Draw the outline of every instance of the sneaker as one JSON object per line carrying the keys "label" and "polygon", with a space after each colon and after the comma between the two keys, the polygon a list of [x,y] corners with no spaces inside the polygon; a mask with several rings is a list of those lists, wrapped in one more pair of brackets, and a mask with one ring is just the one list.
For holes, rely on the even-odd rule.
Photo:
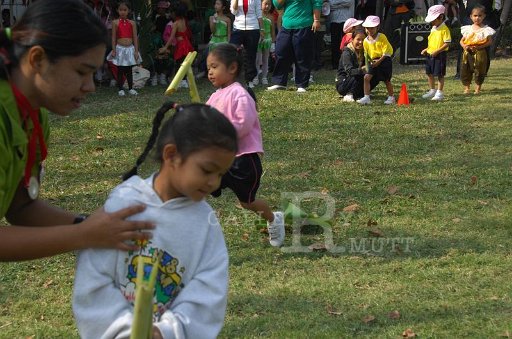
{"label": "sneaker", "polygon": [[345,102],[353,102],[355,101],[352,94],[348,94],[344,96],[342,101]]}
{"label": "sneaker", "polygon": [[261,80],[262,85],[268,85],[268,81],[267,78],[262,78],[262,82]]}
{"label": "sneaker", "polygon": [[296,81],[295,80],[295,77],[294,76],[289,80],[292,82]]}
{"label": "sneaker", "polygon": [[423,99],[428,99],[432,98],[436,94],[436,90],[434,89],[430,89],[428,92],[423,95],[422,96]]}
{"label": "sneaker", "polygon": [[151,78],[151,86],[157,86],[158,84],[158,78],[156,74]]}
{"label": "sneaker", "polygon": [[168,85],[167,80],[167,78],[165,74],[163,72],[161,75],[160,73],[159,80],[159,84],[162,85]]}
{"label": "sneaker", "polygon": [[270,244],[274,247],[280,247],[284,240],[285,236],[284,217],[283,212],[274,212],[274,219],[271,223],[267,223],[267,225],[269,236],[269,240]]}
{"label": "sneaker", "polygon": [[452,21],[451,22],[452,27],[454,25],[458,22],[458,18],[457,17],[453,17]]}
{"label": "sneaker", "polygon": [[313,75],[311,73],[309,80],[310,83],[314,83]]}
{"label": "sneaker", "polygon": [[130,95],[134,95],[134,96],[138,95],[138,93],[135,89],[131,89],[128,91]]}
{"label": "sneaker", "polygon": [[388,97],[384,102],[384,104],[389,105],[395,104],[395,97],[393,96],[388,96]]}
{"label": "sneaker", "polygon": [[125,96],[125,91],[123,90],[119,90],[118,92],[118,96],[123,97],[121,96]]}
{"label": "sneaker", "polygon": [[273,85],[269,87],[267,87],[267,91],[268,91],[285,90],[286,88],[285,86],[277,85]]}
{"label": "sneaker", "polygon": [[297,89],[297,93],[306,93],[307,91],[306,89],[302,87],[298,87]]}
{"label": "sneaker", "polygon": [[366,105],[371,103],[370,96],[366,95],[365,96],[358,100],[357,99],[357,103],[361,104],[362,105]]}
{"label": "sneaker", "polygon": [[255,87],[255,83],[254,85],[253,81],[249,81],[247,84],[247,87],[252,89],[253,88]]}
{"label": "sneaker", "polygon": [[431,100],[434,101],[442,101],[444,99],[444,95],[443,92],[439,91],[437,91],[434,96],[433,96]]}
{"label": "sneaker", "polygon": [[109,86],[112,87],[116,87],[117,85],[117,81],[115,79],[111,79],[110,82]]}
{"label": "sneaker", "polygon": [[252,81],[253,85],[256,86],[259,84],[259,79],[257,75]]}
{"label": "sneaker", "polygon": [[178,86],[178,88],[187,88],[189,87],[187,81],[183,79],[184,80],[181,80]]}

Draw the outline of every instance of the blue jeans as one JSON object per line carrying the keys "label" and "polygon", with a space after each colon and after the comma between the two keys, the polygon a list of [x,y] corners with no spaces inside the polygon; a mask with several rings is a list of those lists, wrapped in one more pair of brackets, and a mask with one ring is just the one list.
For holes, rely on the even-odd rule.
{"label": "blue jeans", "polygon": [[258,44],[260,37],[260,29],[252,30],[243,30],[233,29],[230,39],[230,43],[234,44],[238,46],[243,45],[244,47],[244,60],[245,78],[246,82],[252,81],[256,77],[257,73],[256,64],[256,57]]}
{"label": "blue jeans", "polygon": [[295,82],[297,86],[304,88],[308,87],[314,53],[314,39],[313,32],[310,27],[298,29],[287,29],[283,27],[277,36],[276,41],[276,51],[275,49],[276,61],[271,83],[283,86],[287,86],[288,74],[292,64],[295,63]]}

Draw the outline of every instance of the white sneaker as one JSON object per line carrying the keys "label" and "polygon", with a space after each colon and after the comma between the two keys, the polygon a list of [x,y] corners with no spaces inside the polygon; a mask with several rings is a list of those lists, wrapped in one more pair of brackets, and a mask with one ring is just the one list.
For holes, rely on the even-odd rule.
{"label": "white sneaker", "polygon": [[189,87],[187,81],[183,79],[184,80],[181,80],[178,86],[178,88],[187,88]]}
{"label": "white sneaker", "polygon": [[123,97],[121,96],[125,96],[125,91],[123,90],[119,90],[118,92],[118,96]]}
{"label": "white sneaker", "polygon": [[395,97],[393,96],[388,96],[388,97],[384,102],[384,104],[389,105],[395,104]]}
{"label": "white sneaker", "polygon": [[357,99],[357,103],[361,104],[362,105],[366,105],[371,103],[370,96],[366,95],[365,96],[358,100]]}
{"label": "white sneaker", "polygon": [[285,86],[277,85],[273,85],[269,87],[267,87],[267,91],[268,91],[285,90],[286,88]]}
{"label": "white sneaker", "polygon": [[267,223],[267,225],[269,236],[269,240],[270,244],[274,247],[280,247],[285,239],[285,235],[284,218],[283,212],[274,212],[274,219],[271,223]]}
{"label": "white sneaker", "polygon": [[167,80],[167,78],[165,74],[163,72],[161,75],[160,73],[159,80],[159,84],[162,85],[166,85],[164,86],[168,85]]}
{"label": "white sneaker", "polygon": [[302,87],[298,87],[300,88],[297,88],[297,93],[305,93],[308,91],[304,88]]}
{"label": "white sneaker", "polygon": [[433,97],[436,93],[436,90],[434,89],[430,89],[428,92],[423,95],[422,96],[423,99],[429,99]]}
{"label": "white sneaker", "polygon": [[257,75],[252,81],[253,85],[256,86],[259,84],[259,79]]}
{"label": "white sneaker", "polygon": [[254,85],[253,81],[249,81],[247,84],[247,87],[252,89],[253,88],[256,86]]}
{"label": "white sneaker", "polygon": [[451,22],[452,25],[456,25],[455,24],[458,20],[458,18],[457,17],[453,17],[452,21]]}
{"label": "white sneaker", "polygon": [[151,86],[157,86],[158,84],[158,78],[156,74],[155,75],[154,74],[152,78],[151,76]]}
{"label": "white sneaker", "polygon": [[138,93],[135,89],[131,89],[128,91],[130,95],[134,95],[134,96],[138,95]]}
{"label": "white sneaker", "polygon": [[267,78],[262,78],[262,82],[261,80],[262,85],[268,85],[268,81]]}
{"label": "white sneaker", "polygon": [[294,76],[289,80],[292,82],[296,81],[295,80],[295,77]]}
{"label": "white sneaker", "polygon": [[444,99],[444,95],[443,92],[439,91],[437,91],[434,96],[433,96],[431,100],[434,101],[442,101]]}
{"label": "white sneaker", "polygon": [[345,102],[353,102],[355,101],[352,94],[348,94],[344,96],[342,101]]}
{"label": "white sneaker", "polygon": [[313,75],[311,73],[309,80],[310,83],[314,83]]}

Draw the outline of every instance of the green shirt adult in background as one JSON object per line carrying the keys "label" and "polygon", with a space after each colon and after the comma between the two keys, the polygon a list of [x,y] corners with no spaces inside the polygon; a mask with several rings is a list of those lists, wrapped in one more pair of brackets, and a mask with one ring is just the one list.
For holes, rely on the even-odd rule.
{"label": "green shirt adult in background", "polygon": [[[313,23],[313,10],[317,10],[320,11],[322,6],[322,0],[286,0],[282,6],[278,0],[273,0],[274,6],[278,9],[285,9],[282,18],[282,27],[289,29],[298,29],[302,28],[311,27]],[[320,15],[317,16],[320,18]]]}

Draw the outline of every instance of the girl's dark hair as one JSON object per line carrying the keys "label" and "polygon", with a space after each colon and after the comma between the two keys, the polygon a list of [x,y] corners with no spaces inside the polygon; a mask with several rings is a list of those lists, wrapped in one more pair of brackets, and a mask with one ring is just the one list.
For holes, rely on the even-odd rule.
{"label": "girl's dark hair", "polygon": [[362,35],[366,36],[366,30],[365,32],[364,28],[356,28],[352,34],[352,37],[354,37],[359,34],[364,34]]}
{"label": "girl's dark hair", "polygon": [[116,9],[118,9],[121,5],[125,5],[131,12],[131,5],[129,1],[119,1],[117,4]]}
{"label": "girl's dark hair", "polygon": [[6,77],[4,72],[17,66],[22,56],[32,47],[38,45],[43,48],[50,62],[56,62],[60,57],[78,56],[87,50],[102,44],[107,45],[107,31],[105,26],[97,15],[81,0],[39,0],[30,4],[24,14],[12,28],[10,38],[5,30],[0,30],[0,76]]}
{"label": "girl's dark hair", "polygon": [[[161,162],[165,145],[170,144],[175,144],[177,151],[184,161],[193,153],[211,147],[216,147],[236,153],[238,149],[237,136],[236,130],[230,121],[221,113],[213,107],[203,104],[196,104],[178,105],[173,102],[167,102],[162,105],[155,116],[153,122],[151,135],[142,154],[138,158],[134,167],[123,175],[123,180],[126,180],[132,176],[137,174],[138,168],[144,161],[156,142],[155,158]],[[166,112],[175,107],[176,112],[160,127]]]}
{"label": "girl's dark hair", "polygon": [[185,18],[187,18],[187,13],[188,9],[187,5],[181,2],[180,2],[176,5],[175,9],[175,13],[176,17]]}
{"label": "girl's dark hair", "polygon": [[481,4],[475,4],[471,10],[471,14],[475,9],[477,9],[481,11],[485,14],[487,14],[486,11],[486,7]]}
{"label": "girl's dark hair", "polygon": [[[233,44],[227,43],[219,43],[212,51],[208,52],[213,55],[221,62],[227,67],[231,66],[235,62],[237,66],[237,71],[235,75],[235,80],[243,85],[244,81],[241,78],[243,67],[243,52],[244,54],[243,48],[237,46]],[[254,91],[250,88],[246,88],[246,89],[256,103],[257,100]]]}

